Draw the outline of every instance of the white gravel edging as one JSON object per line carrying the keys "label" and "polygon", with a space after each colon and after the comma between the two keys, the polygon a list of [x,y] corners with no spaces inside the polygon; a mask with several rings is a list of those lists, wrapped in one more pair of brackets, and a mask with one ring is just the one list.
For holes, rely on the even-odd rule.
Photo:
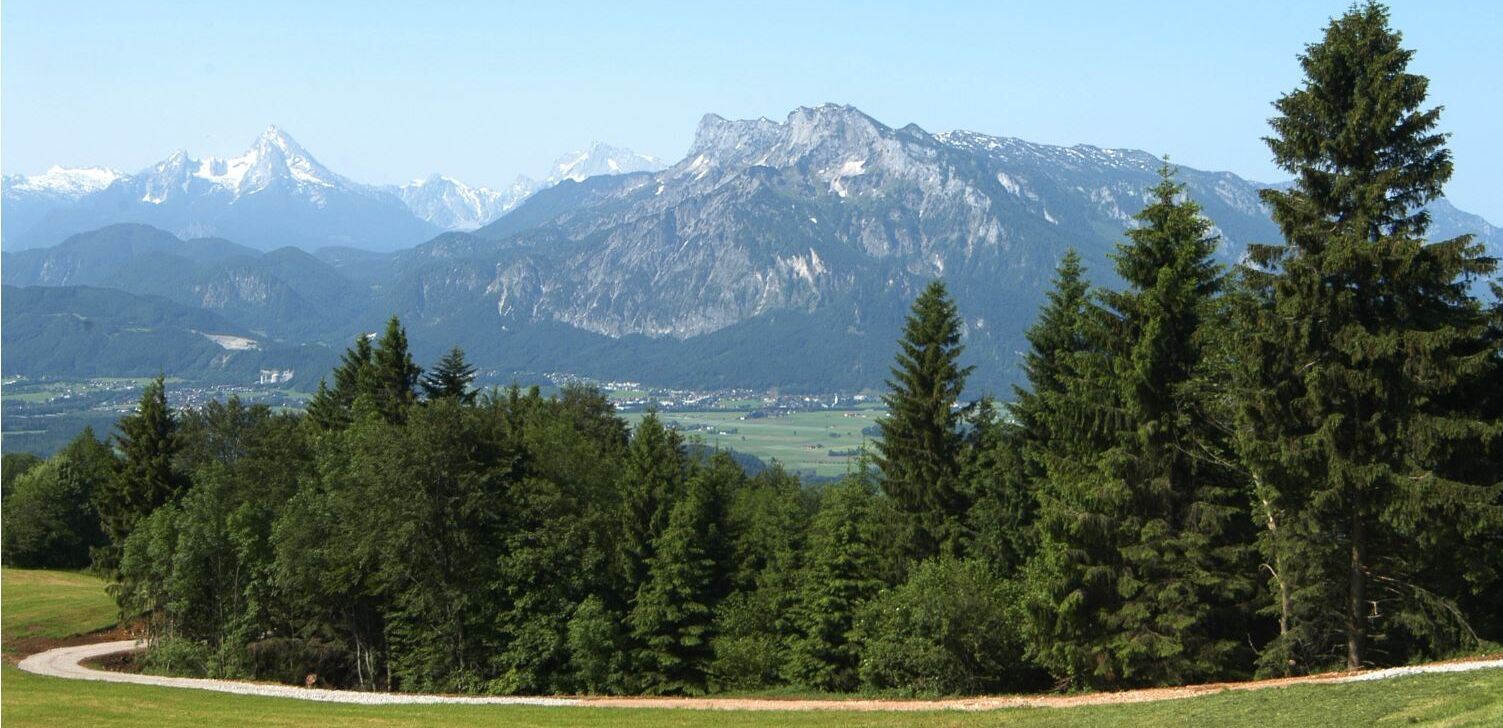
{"label": "white gravel edging", "polygon": [[53,649],[27,657],[19,663],[18,668],[32,673],[59,678],[195,689],[244,695],[289,698],[325,702],[376,705],[399,704],[480,704],[555,706],[579,705],[582,701],[566,698],[494,696],[450,696],[398,693],[385,693],[306,688],[276,684],[193,678],[171,677],[98,670],[80,665],[81,661],[141,648],[145,643],[127,640]]}
{"label": "white gravel edging", "polygon": [[1335,681],[1347,683],[1387,679],[1418,674],[1463,672],[1482,669],[1503,668],[1503,659],[1455,662],[1425,665],[1397,667],[1375,670],[1341,678]]}

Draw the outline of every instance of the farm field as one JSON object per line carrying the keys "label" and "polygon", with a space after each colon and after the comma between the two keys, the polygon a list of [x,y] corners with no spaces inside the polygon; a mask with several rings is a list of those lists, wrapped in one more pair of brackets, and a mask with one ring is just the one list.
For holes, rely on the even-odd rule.
{"label": "farm field", "polygon": [[[872,438],[862,433],[862,429],[874,426],[883,410],[869,409],[802,411],[753,418],[750,411],[678,411],[662,412],[657,415],[666,424],[675,424],[687,440],[700,442],[708,446],[726,448],[757,457],[770,464],[775,460],[792,472],[823,477],[837,477],[846,473],[854,453],[865,444],[869,446]],[[643,417],[643,413],[627,413],[622,416],[634,425]]]}
{"label": "farm field", "polygon": [[[1279,726],[1492,726],[1503,724],[1503,670],[1416,676],[1387,681],[1336,685],[1306,685],[1247,692],[1238,691],[1164,702],[1061,708],[1006,709],[988,712],[875,713],[833,710],[814,712],[746,712],[574,707],[428,705],[355,706],[158,687],[77,681],[31,675],[13,666],[17,656],[8,652],[0,674],[4,689],[0,702],[0,719],[8,726],[187,726],[246,724],[281,726],[322,725],[398,726],[438,725],[551,727],[556,726],[791,726],[1016,726],[1022,728],[1064,726],[1105,727],[1216,725],[1220,728]],[[75,573],[4,569],[3,574],[3,639],[8,643],[20,635],[64,637],[107,626],[113,608],[98,579]]]}

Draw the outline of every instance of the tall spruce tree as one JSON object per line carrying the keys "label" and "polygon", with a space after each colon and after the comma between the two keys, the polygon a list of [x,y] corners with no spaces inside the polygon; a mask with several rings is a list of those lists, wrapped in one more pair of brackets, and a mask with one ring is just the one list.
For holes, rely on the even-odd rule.
{"label": "tall spruce tree", "polygon": [[326,430],[342,429],[351,423],[354,402],[361,393],[370,391],[374,353],[369,336],[360,334],[352,346],[345,351],[333,373],[334,384],[330,388],[322,379],[307,408],[310,419],[319,427]]}
{"label": "tall spruce tree", "polygon": [[1135,682],[1177,684],[1228,674],[1247,664],[1241,607],[1252,590],[1251,543],[1239,479],[1219,461],[1199,456],[1203,451],[1221,452],[1221,434],[1206,418],[1207,345],[1221,324],[1213,297],[1223,288],[1222,268],[1211,260],[1218,243],[1198,205],[1187,199],[1166,163],[1159,184],[1150,191],[1150,203],[1137,217],[1143,226],[1127,232],[1131,242],[1119,248],[1114,263],[1128,288],[1102,296],[1114,327],[1114,369],[1124,426],[1102,458],[1103,473],[1126,487],[1130,499],[1122,549],[1123,573],[1117,585],[1123,606],[1105,622],[1117,633],[1111,647],[1122,665],[1124,677]]}
{"label": "tall spruce tree", "polygon": [[655,694],[702,694],[707,690],[706,670],[714,653],[711,644],[714,610],[722,595],[720,585],[729,564],[724,560],[725,465],[701,468],[690,480],[683,498],[674,503],[666,526],[655,540],[646,578],[635,598],[627,619],[632,639],[639,645],[633,658],[636,667],[632,680],[639,691]]}
{"label": "tall spruce tree", "polygon": [[1252,247],[1247,275],[1265,309],[1254,317],[1248,354],[1261,370],[1261,386],[1248,387],[1240,427],[1243,454],[1257,475],[1262,510],[1284,520],[1267,520],[1263,545],[1271,561],[1302,567],[1279,575],[1286,628],[1270,654],[1299,670],[1338,659],[1353,668],[1374,660],[1373,641],[1384,637],[1387,660],[1437,649],[1452,594],[1436,593],[1428,572],[1449,560],[1440,551],[1498,536],[1498,463],[1475,462],[1503,425],[1481,414],[1469,393],[1498,376],[1498,342],[1486,335],[1486,313],[1468,293],[1469,283],[1495,267],[1469,235],[1430,244],[1423,239],[1431,221],[1423,206],[1439,196],[1453,169],[1444,134],[1435,131],[1441,109],[1424,107],[1428,80],[1407,70],[1414,52],[1404,48],[1384,6],[1369,1],[1329,23],[1322,38],[1299,57],[1306,81],[1278,100],[1269,145],[1279,166],[1295,176],[1293,187],[1263,192],[1285,243]]}
{"label": "tall spruce tree", "polygon": [[110,575],[115,571],[126,539],[139,521],[161,506],[177,498],[188,486],[188,480],[174,462],[179,447],[177,418],[166,399],[164,378],[159,376],[145,386],[136,412],[119,420],[114,443],[120,454],[112,477],[95,490],[94,497],[102,528],[110,544],[94,552],[95,566]]}
{"label": "tall spruce tree", "polygon": [[1031,441],[1043,442],[1049,439],[1045,399],[1064,393],[1068,358],[1084,348],[1082,323],[1088,301],[1089,285],[1085,280],[1085,271],[1080,255],[1073,248],[1066,251],[1056,269],[1053,286],[1046,296],[1046,303],[1037,320],[1024,334],[1031,348],[1023,355],[1023,371],[1027,381],[1027,388],[1015,387],[1011,413]]}
{"label": "tall spruce tree", "polygon": [[959,555],[964,538],[963,518],[967,508],[965,489],[960,482],[960,459],[963,443],[960,427],[962,413],[955,407],[972,367],[960,367],[962,325],[960,316],[942,281],[932,281],[917,298],[908,317],[884,400],[889,413],[877,422],[881,435],[875,460],[882,474],[882,487],[912,519],[910,547],[916,559],[939,553]]}
{"label": "tall spruce tree", "polygon": [[1034,556],[1037,545],[1035,523],[1038,513],[1039,487],[1046,475],[1047,460],[1065,455],[1067,450],[1092,453],[1086,433],[1090,420],[1082,414],[1090,411],[1074,401],[1068,387],[1079,359],[1090,345],[1085,319],[1092,307],[1082,259],[1073,248],[1066,251],[1057,265],[1054,280],[1038,319],[1024,334],[1031,347],[1023,356],[1022,368],[1028,384],[1014,387],[1014,398],[1007,408],[1011,422],[998,422],[994,452],[979,459],[993,466],[987,487],[1003,498],[993,497],[978,491],[978,500],[970,515],[973,522],[983,518],[992,522],[974,526],[979,538],[989,541],[982,549],[1008,574]]}
{"label": "tall spruce tree", "polygon": [[405,420],[408,408],[415,402],[422,369],[414,363],[409,349],[405,330],[396,316],[392,316],[372,355],[370,373],[370,392],[378,410],[389,422],[401,422]]}
{"label": "tall spruce tree", "polygon": [[683,492],[688,473],[687,455],[678,432],[665,428],[655,412],[648,412],[633,432],[620,482],[624,505],[621,537],[617,547],[625,600],[632,599],[648,576],[649,564],[655,552],[655,541],[667,527],[672,508]]}
{"label": "tall spruce tree", "polygon": [[455,345],[434,367],[429,373],[422,375],[421,386],[426,396],[431,399],[454,398],[465,404],[472,404],[475,400],[478,392],[470,390],[476,375],[476,369],[467,362],[463,350]]}
{"label": "tall spruce tree", "polygon": [[[1036,652],[1053,671],[1076,682],[1098,686],[1184,682],[1224,674],[1233,668],[1242,642],[1236,615],[1251,587],[1241,494],[1222,465],[1197,457],[1196,440],[1217,436],[1203,419],[1204,344],[1222,274],[1212,258],[1217,243],[1197,205],[1186,199],[1166,164],[1129,239],[1113,256],[1126,290],[1101,293],[1101,307],[1090,310],[1098,356],[1061,360],[1072,367],[1056,368],[1051,387],[1075,407],[1097,408],[1097,451],[1045,448],[1040,554],[1029,574],[1043,599],[1035,602]],[[1070,432],[1072,426],[1051,426],[1049,415],[1066,413],[1045,398],[1038,405],[1040,428]]]}
{"label": "tall spruce tree", "polygon": [[849,691],[859,686],[860,645],[854,638],[857,609],[881,590],[878,539],[882,537],[876,512],[877,496],[862,476],[853,476],[823,492],[821,505],[813,520],[803,571],[799,576],[800,587],[791,619],[796,632],[790,639],[790,655],[787,666],[788,678],[795,684],[822,690]]}

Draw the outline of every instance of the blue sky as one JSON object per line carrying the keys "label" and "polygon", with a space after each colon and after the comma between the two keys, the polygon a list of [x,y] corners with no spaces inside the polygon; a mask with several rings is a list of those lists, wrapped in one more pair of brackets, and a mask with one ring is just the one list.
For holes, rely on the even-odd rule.
{"label": "blue sky", "polygon": [[[441,172],[475,184],[502,185],[518,173],[540,174],[556,156],[601,139],[675,161],[685,151],[701,114],[782,119],[793,107],[829,101],[852,104],[894,127],[913,122],[933,132],[959,128],[1044,142],[1141,148],[1193,167],[1229,170],[1254,179],[1280,179],[1261,140],[1272,100],[1299,82],[1296,54],[1348,1],[1181,2],[623,2],[73,2],[69,0],[5,0],[0,13],[0,164],[6,173],[36,173],[52,165],[104,164],[133,172],[182,147],[199,156],[241,152],[268,123],[285,128],[328,166],[359,181],[386,183]],[[1431,101],[1443,105],[1457,167],[1448,193],[1458,205],[1503,224],[1503,55],[1496,46],[1503,27],[1503,2],[1398,0],[1392,4],[1395,24],[1418,54],[1412,68],[1431,77]]]}

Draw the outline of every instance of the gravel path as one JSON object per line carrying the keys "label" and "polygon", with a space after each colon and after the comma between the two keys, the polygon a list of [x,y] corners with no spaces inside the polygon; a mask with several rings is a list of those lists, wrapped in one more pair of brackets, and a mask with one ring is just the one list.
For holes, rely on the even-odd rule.
{"label": "gravel path", "polygon": [[582,701],[572,699],[535,697],[449,696],[382,693],[302,688],[278,684],[160,676],[99,670],[80,665],[81,661],[140,648],[144,643],[126,640],[53,649],[24,658],[18,665],[20,669],[37,674],[62,678],[207,690],[236,694],[291,698],[327,702],[363,704],[431,704],[444,703],[560,706],[577,705]]}
{"label": "gravel path", "polygon": [[1230,690],[1251,690],[1314,683],[1342,683],[1386,679],[1414,674],[1459,672],[1503,667],[1503,659],[1474,660],[1305,677],[1063,696],[984,697],[938,700],[846,700],[726,698],[576,698],[430,695],[403,693],[382,693],[302,688],[278,684],[159,676],[99,670],[83,666],[81,661],[140,648],[141,643],[126,640],[57,648],[27,657],[19,663],[20,669],[37,674],[61,678],[197,689],[237,694],[356,704],[469,704],[699,709],[704,710],[816,710],[879,711],[988,710],[1010,707],[1066,707],[1080,705],[1145,702],[1178,699]]}

